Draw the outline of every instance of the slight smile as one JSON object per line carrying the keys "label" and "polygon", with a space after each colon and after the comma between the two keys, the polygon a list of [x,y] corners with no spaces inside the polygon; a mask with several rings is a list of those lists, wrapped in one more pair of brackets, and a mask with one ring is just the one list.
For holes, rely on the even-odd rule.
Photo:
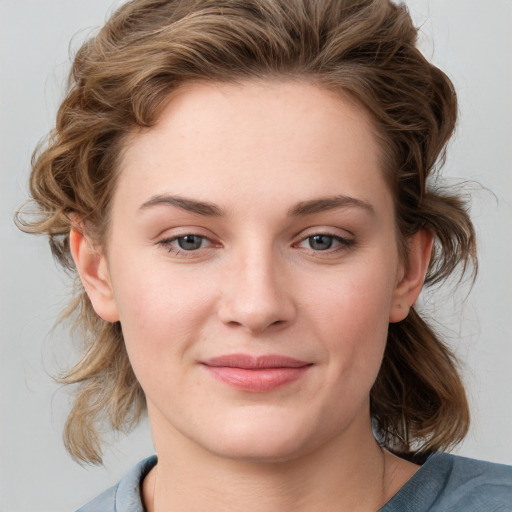
{"label": "slight smile", "polygon": [[260,393],[272,391],[301,378],[313,364],[285,356],[276,355],[254,356],[246,354],[229,354],[210,359],[201,363],[216,379],[236,389],[247,392]]}

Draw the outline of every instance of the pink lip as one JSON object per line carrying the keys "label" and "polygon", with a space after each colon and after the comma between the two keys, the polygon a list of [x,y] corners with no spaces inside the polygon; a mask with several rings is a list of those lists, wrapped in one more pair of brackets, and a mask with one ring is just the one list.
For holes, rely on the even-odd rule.
{"label": "pink lip", "polygon": [[294,381],[301,377],[313,364],[285,356],[269,355],[256,357],[244,354],[231,354],[210,359],[202,363],[212,376],[230,386],[242,391],[255,392],[269,392]]}

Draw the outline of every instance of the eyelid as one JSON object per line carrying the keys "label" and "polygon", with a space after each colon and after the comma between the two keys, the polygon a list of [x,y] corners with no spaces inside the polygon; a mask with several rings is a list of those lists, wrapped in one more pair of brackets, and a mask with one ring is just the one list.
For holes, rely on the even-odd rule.
{"label": "eyelid", "polygon": [[307,236],[301,238],[297,243],[301,243],[307,240],[316,236],[322,236],[329,237],[342,243],[346,245],[350,245],[355,243],[355,240],[351,238],[345,237],[341,235],[331,233],[327,232],[315,232],[315,233],[307,235]]}
{"label": "eyelid", "polygon": [[[353,234],[349,230],[344,230],[340,234],[341,229],[337,228],[317,227],[313,227],[302,231],[295,237],[296,241],[292,243],[292,248],[300,249],[314,255],[327,257],[343,251],[347,251],[356,244],[356,240]],[[219,248],[223,247],[222,243],[218,242],[214,236],[205,234],[202,228],[191,227],[187,226],[178,228],[166,236],[161,236],[155,240],[155,244],[165,249],[170,253],[182,257],[196,257],[213,248]],[[332,238],[337,242],[334,247],[330,247],[324,250],[302,247],[300,247],[302,243],[315,236],[324,236]],[[196,236],[208,242],[207,246],[189,250],[181,248],[175,245],[176,241],[187,236]]]}
{"label": "eyelid", "polygon": [[[298,241],[293,243],[294,247],[301,249],[311,254],[318,256],[328,257],[347,250],[354,246],[357,242],[353,234],[345,230],[349,235],[347,236],[332,228],[333,229],[318,227],[311,228],[300,233]],[[317,250],[310,248],[300,247],[300,244],[316,236],[325,236],[330,237],[339,242],[335,247],[322,250]]]}
{"label": "eyelid", "polygon": [[329,236],[349,242],[355,242],[355,234],[350,231],[345,229],[323,226],[315,226],[303,230],[294,237],[301,241],[316,235],[320,235]]}
{"label": "eyelid", "polygon": [[[182,240],[188,237],[194,237],[200,239],[201,239],[201,246],[204,241],[211,242],[209,238],[202,235],[200,235],[192,233],[187,233],[189,234],[175,236],[167,239],[162,240],[161,242],[166,243],[170,243]],[[202,248],[204,247],[199,247]]]}
{"label": "eyelid", "polygon": [[[167,235],[161,235],[155,240],[155,244],[163,248],[171,254],[178,255],[181,257],[196,257],[204,253],[204,251],[214,248],[222,247],[220,243],[215,241],[215,236],[205,234],[201,228],[189,227],[182,227]],[[174,245],[176,241],[187,236],[195,236],[207,241],[209,245],[193,250],[187,250]]]}

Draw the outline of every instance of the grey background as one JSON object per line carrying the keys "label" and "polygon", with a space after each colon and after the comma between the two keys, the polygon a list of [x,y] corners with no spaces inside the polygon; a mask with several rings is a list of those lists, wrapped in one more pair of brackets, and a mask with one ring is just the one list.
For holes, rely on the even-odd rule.
{"label": "grey background", "polygon": [[[13,211],[25,198],[31,150],[52,125],[69,64],[68,45],[76,49],[81,41],[104,21],[106,13],[122,2],[109,0],[0,0],[0,345],[0,512],[61,512],[73,510],[116,481],[130,465],[153,452],[146,422],[127,438],[121,438],[106,451],[104,468],[82,468],[71,460],[62,447],[61,433],[70,397],[49,378],[74,358],[64,330],[51,328],[67,294],[68,281],[52,261],[46,240],[18,233],[12,222]],[[424,297],[424,307],[436,320],[461,360],[473,411],[473,424],[469,437],[456,452],[469,456],[512,464],[512,443],[510,439],[512,420],[512,307],[512,182],[511,173],[512,151],[512,30],[512,0],[411,0],[407,2],[418,25],[422,26],[421,45],[427,55],[451,76],[459,92],[461,117],[456,139],[452,142],[445,175],[475,180],[495,194],[473,187],[473,212],[480,240],[481,271],[471,294],[444,289]]]}

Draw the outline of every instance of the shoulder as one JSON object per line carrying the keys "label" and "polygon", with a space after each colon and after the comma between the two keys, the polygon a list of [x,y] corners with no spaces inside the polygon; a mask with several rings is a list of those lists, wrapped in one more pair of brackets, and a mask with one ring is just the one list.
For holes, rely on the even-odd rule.
{"label": "shoulder", "polygon": [[482,512],[512,512],[512,466],[502,465],[443,453],[439,453],[431,456],[417,472],[392,499],[382,510],[382,512],[400,512],[413,509],[418,512],[442,512],[449,511]]}
{"label": "shoulder", "polygon": [[122,478],[118,484],[108,489],[75,512],[144,512],[140,491],[140,487],[143,479],[156,464],[157,460],[156,456],[152,456],[140,462],[129,470]]}

